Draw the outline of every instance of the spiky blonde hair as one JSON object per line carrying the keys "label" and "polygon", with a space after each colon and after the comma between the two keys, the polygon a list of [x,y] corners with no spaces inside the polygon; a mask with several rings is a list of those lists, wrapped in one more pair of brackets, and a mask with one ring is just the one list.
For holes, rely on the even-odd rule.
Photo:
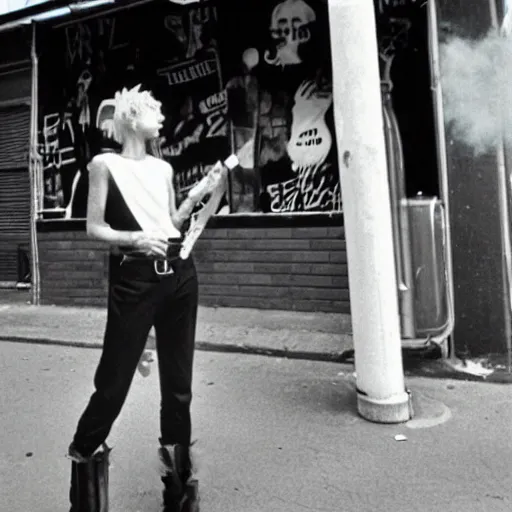
{"label": "spiky blonde hair", "polygon": [[161,109],[161,103],[155,99],[149,91],[140,91],[141,84],[138,85],[129,90],[125,88],[115,93],[115,107],[113,119],[113,135],[115,140],[121,144],[124,142],[125,134],[128,128],[134,129],[137,121],[147,109]]}

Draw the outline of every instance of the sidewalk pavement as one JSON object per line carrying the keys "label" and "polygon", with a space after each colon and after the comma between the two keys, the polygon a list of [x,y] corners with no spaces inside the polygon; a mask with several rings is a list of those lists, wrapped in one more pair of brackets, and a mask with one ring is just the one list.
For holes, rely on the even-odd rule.
{"label": "sidewalk pavement", "polygon": [[[216,308],[199,306],[196,342],[199,349],[252,352],[284,356],[291,354],[296,358],[336,360],[352,350],[351,324],[349,315],[240,308]],[[6,340],[27,341],[97,348],[101,347],[106,320],[106,308],[59,306],[35,306],[17,301],[11,295],[2,302],[0,293],[0,338]],[[147,348],[154,349],[154,331],[151,331]]]}
{"label": "sidewalk pavement", "polygon": [[[192,410],[193,430],[203,512],[508,512],[512,510],[511,431],[512,413],[510,387],[481,383],[409,377],[406,382],[412,393],[414,418],[405,424],[393,425],[372,424],[357,415],[355,384],[351,365],[251,355],[198,351],[195,359]],[[99,355],[98,351],[71,347],[2,342],[0,353],[0,389],[8,391],[0,395],[0,511],[5,512],[51,512],[69,510],[68,503],[70,463],[64,456],[79,417],[93,390],[93,378]],[[126,402],[107,442],[113,446],[109,488],[112,512],[155,512],[160,510],[161,490],[157,457],[160,399],[158,374],[156,363],[147,379],[136,374]]]}
{"label": "sidewalk pavement", "polygon": [[[277,310],[261,310],[245,308],[216,308],[199,306],[196,345],[198,350],[247,353],[290,358],[345,363],[353,363],[353,347],[350,316],[341,314],[301,312]],[[94,348],[101,348],[106,319],[106,308],[59,306],[35,306],[9,298],[3,300],[0,293],[0,341],[10,341]],[[434,359],[431,352],[404,351],[404,367],[407,374],[470,380],[483,380],[483,376],[474,374],[459,361]],[[490,382],[512,383],[512,374],[496,367],[485,379]],[[147,349],[155,349],[154,330],[149,335]]]}

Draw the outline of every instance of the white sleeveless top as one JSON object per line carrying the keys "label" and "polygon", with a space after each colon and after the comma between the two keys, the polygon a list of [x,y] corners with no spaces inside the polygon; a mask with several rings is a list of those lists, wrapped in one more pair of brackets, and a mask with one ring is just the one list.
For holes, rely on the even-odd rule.
{"label": "white sleeveless top", "polygon": [[126,158],[114,153],[105,153],[96,157],[101,159],[108,168],[127,206],[143,231],[160,233],[166,238],[177,238],[181,236],[180,231],[174,226],[170,214],[170,181],[172,176],[169,164],[148,154],[143,160],[137,160]]}

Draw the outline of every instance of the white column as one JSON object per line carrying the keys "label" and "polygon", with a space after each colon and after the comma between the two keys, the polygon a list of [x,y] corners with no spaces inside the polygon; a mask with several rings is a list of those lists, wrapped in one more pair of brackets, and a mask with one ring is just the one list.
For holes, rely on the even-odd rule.
{"label": "white column", "polygon": [[405,388],[402,360],[400,330],[389,189],[382,112],[375,17],[373,0],[329,0],[329,12],[333,75],[334,108],[348,261],[349,282],[358,394],[358,408],[360,415],[371,421],[383,423],[397,423],[409,420],[411,416],[410,397]]}

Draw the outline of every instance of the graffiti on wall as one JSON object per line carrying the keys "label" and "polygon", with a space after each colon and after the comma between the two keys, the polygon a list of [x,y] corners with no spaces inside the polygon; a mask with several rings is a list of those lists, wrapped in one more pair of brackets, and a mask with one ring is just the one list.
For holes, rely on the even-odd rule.
{"label": "graffiti on wall", "polygon": [[331,181],[330,164],[325,162],[330,152],[332,145],[332,137],[325,121],[325,116],[332,103],[332,93],[329,87],[323,89],[314,81],[304,81],[299,87],[295,95],[292,113],[293,118],[290,138],[287,145],[287,151],[292,163],[292,169],[296,173],[296,177],[283,183],[269,185],[267,189],[271,199],[271,211],[277,212],[303,210],[308,211],[331,209],[336,210],[340,208],[339,200],[340,196],[339,184],[332,185]]}
{"label": "graffiti on wall", "polygon": [[230,174],[229,196],[221,204],[221,213],[256,212],[339,211],[341,207],[332,106],[330,49],[328,45],[327,2],[303,0],[270,0],[262,6],[260,0],[248,0],[243,5],[239,2],[181,7],[174,4],[144,5],[112,15],[39,32],[40,68],[39,150],[44,163],[44,207],[68,218],[85,218],[88,183],[87,163],[98,152],[121,150],[113,138],[114,95],[117,90],[140,83],[161,101],[166,119],[159,139],[152,143],[151,151],[173,165],[178,203],[216,162],[235,152],[242,164]]}
{"label": "graffiti on wall", "polygon": [[44,189],[44,209],[59,209],[65,211],[69,218],[72,193],[72,185],[76,161],[74,148],[75,138],[74,129],[69,116],[54,112],[44,116],[39,146],[39,153],[42,158]]}
{"label": "graffiti on wall", "polygon": [[40,152],[43,157],[43,165],[45,169],[52,168],[59,170],[61,167],[75,163],[74,150],[74,131],[69,116],[62,117],[57,113],[51,113],[43,117],[42,144],[40,148]]}
{"label": "graffiti on wall", "polygon": [[[241,169],[231,175],[232,205],[235,211],[256,211],[278,213],[301,211],[338,211],[342,208],[338,174],[332,105],[332,87],[327,2],[310,2],[303,0],[270,1],[263,6],[255,0],[248,0],[243,6],[231,4],[219,13],[221,56],[231,48],[242,48],[240,53],[231,51],[231,60],[222,59],[228,94],[228,128],[232,147],[240,152]],[[233,28],[237,22],[245,27],[243,34]]]}
{"label": "graffiti on wall", "polygon": [[[176,182],[176,193],[179,201],[184,198],[186,193],[206,174],[216,161],[226,155],[229,151],[227,137],[227,98],[222,82],[217,51],[214,47],[207,48],[194,41],[194,46],[197,50],[195,56],[185,61],[176,62],[157,70],[157,74],[164,78],[169,89],[169,93],[178,109],[175,119],[167,133],[159,142],[159,154],[171,162],[175,170]],[[193,38],[197,38],[197,31],[192,31]],[[190,55],[190,44],[186,50]],[[200,154],[201,160],[197,161]]]}
{"label": "graffiti on wall", "polygon": [[178,42],[180,46],[180,56],[184,59],[189,59],[193,57],[209,43],[206,41],[209,37],[205,34],[215,21],[216,17],[216,11],[214,7],[208,6],[194,6],[189,9],[183,14],[170,14],[165,17],[164,24],[166,28],[169,32]]}
{"label": "graffiti on wall", "polygon": [[123,87],[141,83],[162,102],[166,121],[160,140],[151,146],[154,153],[170,162],[175,169],[178,198],[197,182],[215,161],[227,157],[226,99],[221,78],[215,39],[215,9],[207,6],[183,8],[172,5],[142,6],[102,18],[97,18],[55,29],[39,31],[40,65],[39,89],[40,93],[39,150],[44,162],[44,208],[67,218],[85,218],[88,183],[87,163],[99,152],[121,150],[113,137],[114,93]]}
{"label": "graffiti on wall", "polygon": [[268,186],[268,190],[271,200],[271,212],[277,212],[310,211],[341,211],[341,196],[339,183],[329,183],[332,178],[328,164],[323,164],[318,166],[310,166],[302,170],[297,178]]}

